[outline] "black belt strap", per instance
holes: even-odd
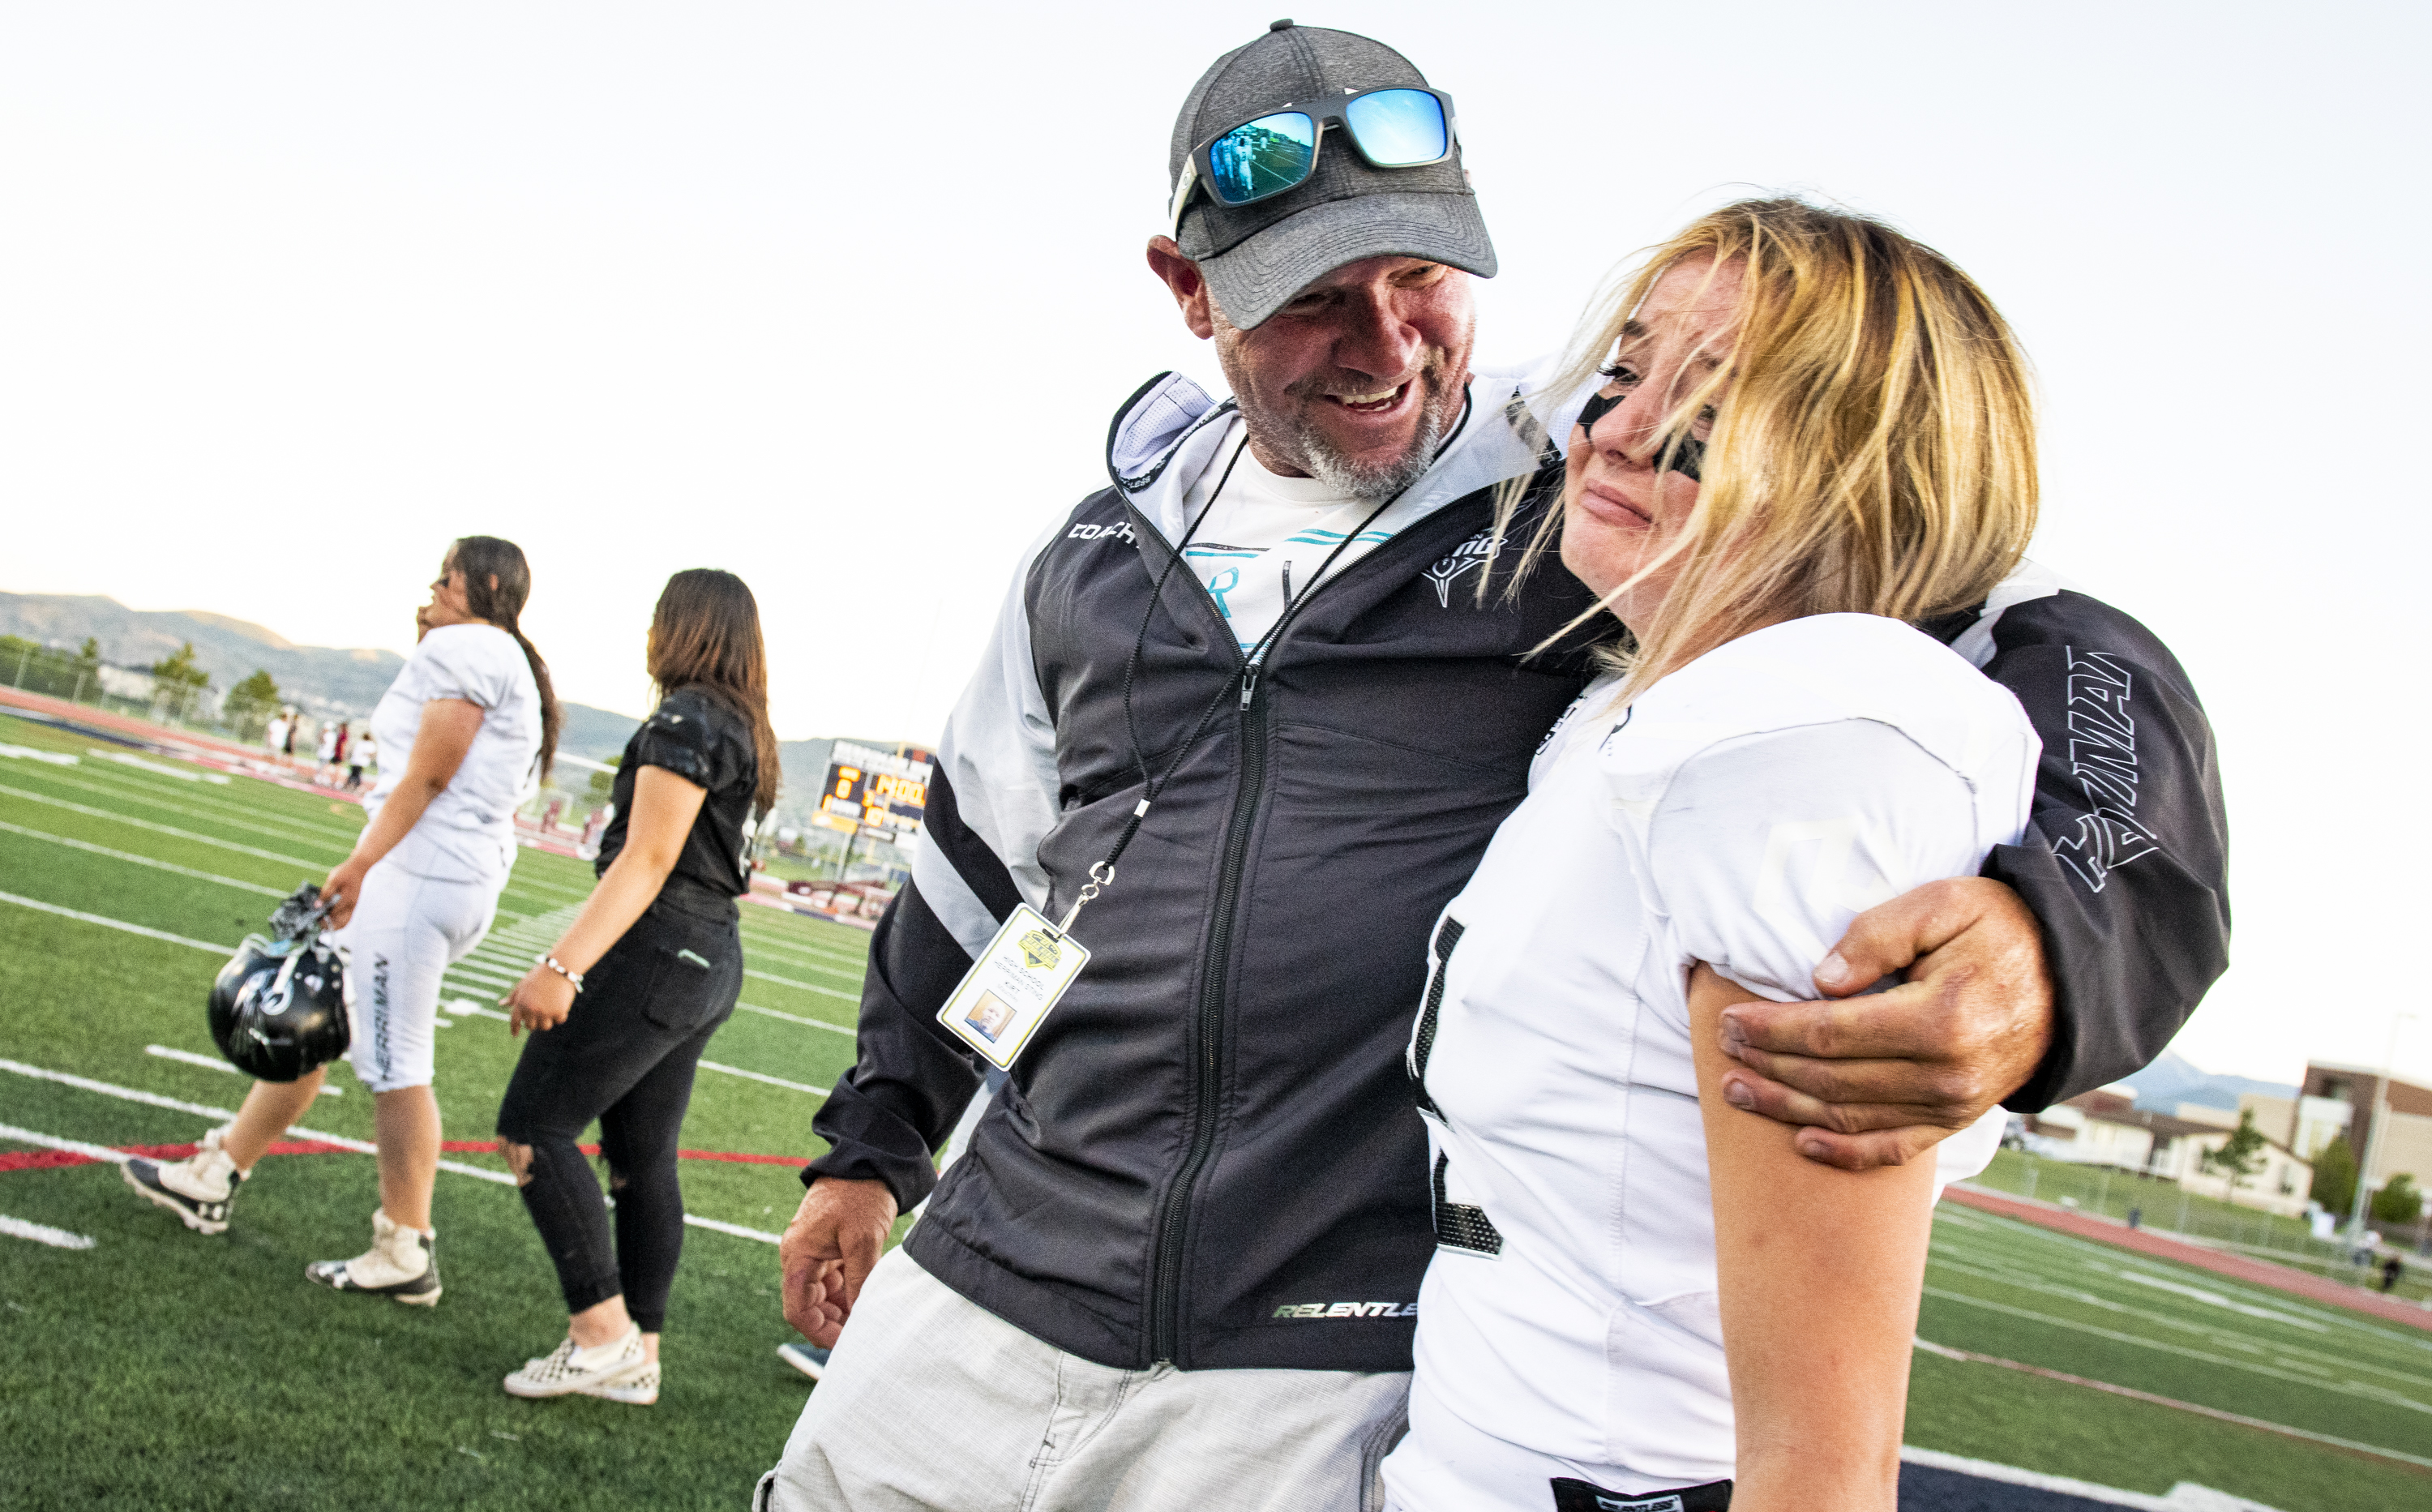
[[[1604,1489],[1587,1482],[1573,1478],[1551,1479],[1555,1512],[1726,1512],[1730,1504],[1732,1482],[1724,1480],[1693,1487],[1630,1495]]]

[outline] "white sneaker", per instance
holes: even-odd
[[[373,1215],[374,1244],[366,1253],[349,1260],[313,1263],[307,1266],[308,1281],[335,1289],[387,1296],[404,1304],[433,1306],[443,1294],[435,1255],[435,1235],[396,1224],[380,1210]]]
[[[221,1148],[228,1130],[220,1129],[206,1133],[196,1153],[183,1161],[163,1162],[143,1157],[131,1158],[120,1167],[127,1184],[148,1200],[176,1214],[188,1228],[208,1235],[225,1232],[236,1188],[247,1177]]]
[[[651,1363],[647,1365],[641,1373],[624,1382],[589,1389],[583,1393],[622,1403],[639,1405],[653,1405],[658,1398],[662,1372],[658,1364]]]
[[[549,1355],[529,1360],[523,1368],[502,1379],[507,1394],[536,1400],[577,1393],[641,1405],[655,1402],[660,1380],[659,1366],[648,1359],[638,1325],[633,1325],[618,1339],[593,1348],[580,1348],[570,1334]]]

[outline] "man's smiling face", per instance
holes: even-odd
[[[1173,289],[1193,331],[1215,339],[1221,363],[1244,416],[1254,455],[1275,473],[1315,477],[1354,495],[1383,500],[1417,480],[1460,413],[1474,343],[1475,314],[1470,276],[1439,263],[1401,257],[1373,258],[1346,264],[1306,287],[1265,322],[1247,331],[1232,326],[1214,304],[1194,266],[1161,237],[1151,248],[1151,263]]]

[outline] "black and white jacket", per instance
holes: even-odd
[[[931,1198],[906,1247],[924,1268],[986,1309],[1071,1353],[1113,1367],[1408,1369],[1418,1282],[1432,1247],[1423,1133],[1400,1060],[1425,977],[1426,932],[1525,790],[1530,753],[1586,679],[1584,642],[1528,655],[1590,602],[1584,589],[1550,562],[1516,596],[1477,593],[1478,574],[1504,572],[1491,549],[1495,484],[1560,466],[1512,400],[1528,376],[1477,374],[1469,416],[1428,471],[1378,523],[1393,538],[1315,587],[1244,693],[1237,642],[1186,565],[1150,605],[1190,484],[1238,438],[1238,414],[1170,374],[1133,396],[1109,431],[1110,486],[1087,498],[1035,544],[1018,572],[989,648],[942,739],[913,876],[874,938],[854,1066],[814,1121],[835,1148],[804,1174],[886,1180],[904,1207]],[[2225,964],[2224,825],[2208,725],[2175,659],[2136,622],[2030,568],[1973,614],[1931,628],[2022,699],[2045,744],[2033,831],[1985,868],[2019,890],[2043,922],[2062,1007],[2054,1053],[2012,1105],[2030,1109],[2128,1074],[2156,1055]],[[934,1022],[947,994],[1018,901],[1059,915],[1112,844],[1141,797],[1140,760],[1161,773],[1212,699],[1219,708],[1074,931],[1093,959],[1037,1034],[941,1182],[932,1158],[980,1083],[979,1064]],[[1550,417],[1564,436],[1583,394]]]

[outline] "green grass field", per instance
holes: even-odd
[[[0,1215],[92,1239],[91,1249],[59,1249],[0,1232],[0,1507],[736,1507],[779,1451],[810,1386],[772,1353],[791,1334],[777,1311],[774,1247],[765,1238],[692,1229],[665,1341],[666,1385],[657,1407],[507,1399],[498,1378],[564,1332],[552,1274],[516,1198],[494,1156],[460,1152],[436,1195],[447,1299],[431,1312],[317,1290],[301,1280],[306,1262],[358,1252],[377,1197],[371,1160],[352,1154],[272,1156],[245,1189],[230,1234],[204,1239],[127,1193],[110,1164],[0,1171]],[[2285,1509],[2432,1506],[2432,1335],[1947,1204],[1940,1214],[1919,1334],[1932,1345],[2058,1370],[2382,1451],[2378,1457],[1939,1353],[1917,1355],[1908,1438],[1922,1447],[2156,1495],[2189,1480]],[[219,955],[178,940],[231,948],[282,895],[344,856],[362,817],[353,806],[242,777],[217,784],[177,762],[128,763],[121,747],[22,719],[0,717],[0,746],[77,758],[73,766],[0,754],[0,1127],[110,1147],[194,1141],[216,1117],[118,1096],[128,1090],[200,1109],[232,1109],[245,1086],[234,1073],[156,1054],[155,1046],[214,1061],[201,1005]],[[808,1158],[819,1094],[847,1068],[866,935],[755,908],[745,911],[746,1002],[711,1048],[684,1135],[687,1148]],[[527,850],[488,942],[449,977],[450,998],[486,1009],[585,894],[587,867]],[[516,1048],[496,1018],[453,1011],[440,1039],[437,1090],[449,1139],[485,1140]],[[773,1235],[800,1194],[792,1165],[686,1163],[686,1203],[697,1217]],[[340,1069],[306,1127],[367,1140],[371,1099]],[[173,937],[158,939],[26,905],[82,913]],[[37,1147],[0,1134],[0,1155]]]

